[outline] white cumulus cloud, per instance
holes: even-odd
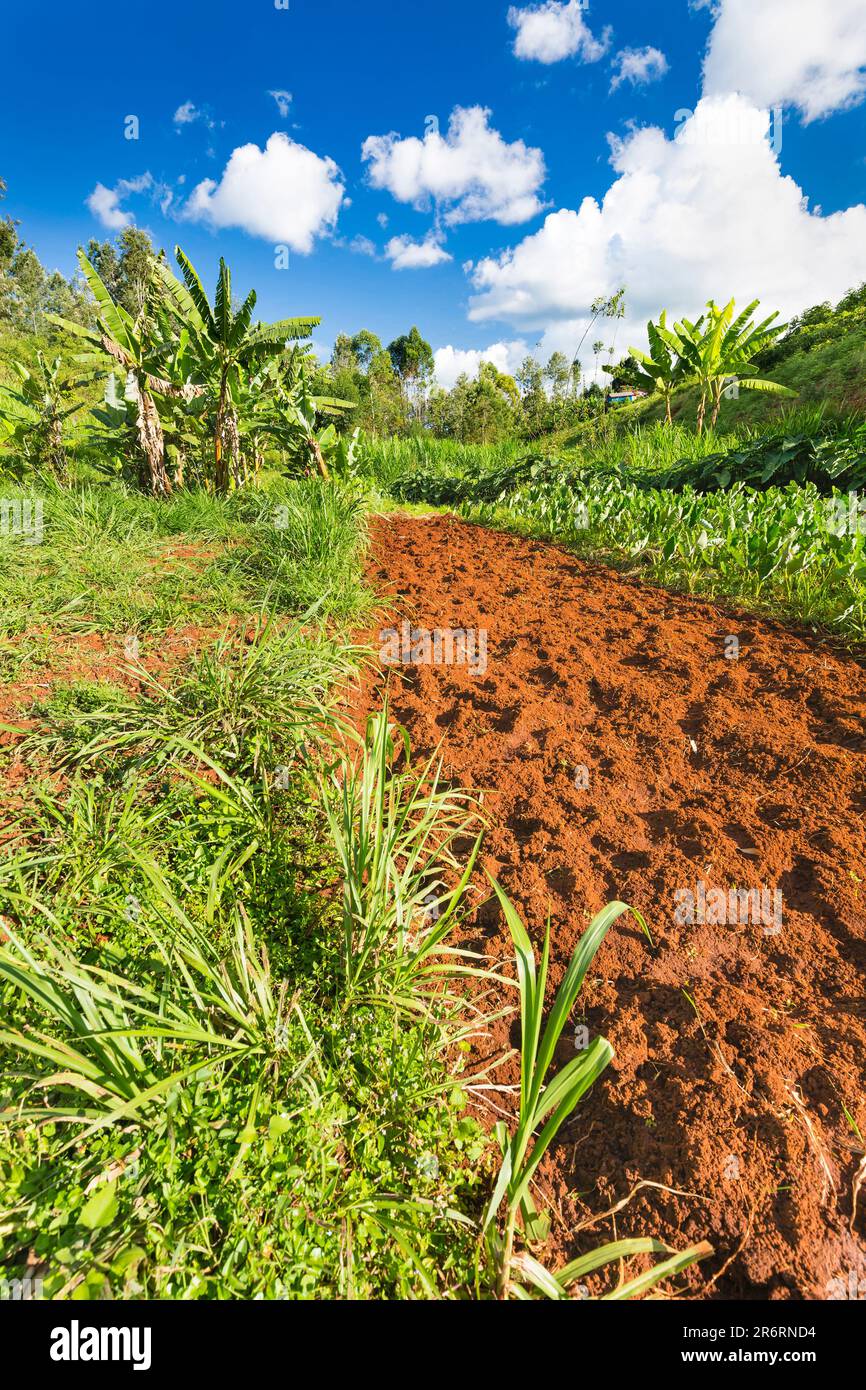
[[[435,376],[438,384],[448,391],[454,386],[458,378],[464,374],[472,378],[477,377],[481,363],[490,362],[502,373],[513,375],[531,350],[524,340],[496,342],[485,350],[461,349],[448,345],[434,351]]]
[[[234,149],[219,181],[207,179],[197,185],[184,208],[184,218],[207,222],[215,228],[237,227],[274,244],[285,244],[298,253],[309,254],[316,239],[335,227],[346,193],[338,165],[330,158],[322,157],[278,131],[270,136],[263,151],[254,142]]]
[[[575,56],[586,62],[597,62],[609,49],[612,30],[605,28],[599,39],[592,33],[585,19],[587,7],[585,0],[545,0],[545,3],[525,7],[511,6],[507,16],[509,25],[516,30],[514,52],[519,59],[539,61],[545,64],[552,64]]]
[[[866,2],[860,0],[740,0],[718,0],[714,8],[714,22],[704,66],[704,95],[739,91],[760,106],[782,105],[797,108],[807,122],[861,102],[866,94]]]
[[[669,66],[665,54],[653,46],[647,46],[643,48],[626,48],[617,53],[613,61],[613,74],[609,90],[613,91],[627,81],[633,86],[644,85],[661,78],[668,72]]]
[[[86,201],[87,207],[103,226],[112,230],[120,230],[131,224],[134,220],[133,214],[122,207],[121,203],[128,195],[144,192],[153,188],[154,182],[150,173],[145,173],[135,178],[119,180],[112,189],[98,182]]]
[[[475,290],[469,317],[476,321],[498,319],[545,329],[545,347],[573,351],[587,322],[590,302],[626,285],[628,321],[617,330],[619,347],[642,343],[644,322],[665,307],[675,316],[700,313],[707,299],[748,301],[759,296],[766,311],[778,309],[784,317],[815,302],[836,299],[863,279],[863,248],[866,243],[866,207],[860,205],[826,216],[810,209],[798,184],[783,172],[766,137],[767,115],[740,96],[704,98],[673,140],[657,127],[638,130],[613,146],[612,163],[617,176],[601,203],[587,196],[577,210],[563,209],[548,215],[541,229],[504,254],[479,261],[470,271]],[[590,334],[610,344],[615,325],[601,321]]]
[[[454,108],[445,137],[435,125],[427,129],[423,138],[396,135],[370,136],[364,143],[361,156],[368,163],[371,186],[389,191],[396,200],[422,208],[434,203],[448,225],[493,219],[504,226],[526,222],[544,207],[537,196],[546,175],[543,151],[528,146],[521,140],[509,143],[489,124],[491,112],[483,107]]]
[[[391,262],[394,270],[417,269],[428,268],[451,261],[453,257],[446,251],[435,237],[429,236],[422,241],[416,241],[408,236],[393,237],[385,246],[385,255]]]

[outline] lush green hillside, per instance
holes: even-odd
[[[822,406],[828,416],[866,413],[866,310],[837,311],[824,323],[799,327],[758,362],[763,374],[798,393],[795,404],[808,407]],[[719,433],[743,427],[768,428],[793,405],[790,397],[743,390],[736,399],[723,399],[718,425]],[[664,419],[664,404],[658,397],[618,409],[615,417],[624,424],[647,423]],[[675,392],[672,409],[674,421],[693,425],[697,406],[697,389],[691,385]],[[557,437],[559,445],[567,447],[581,439],[582,428]]]

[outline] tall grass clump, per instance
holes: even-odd
[[[257,504],[257,515],[249,523],[245,541],[224,563],[238,572],[247,586],[259,594],[266,591],[270,604],[278,611],[296,612],[317,604],[321,615],[352,621],[363,615],[369,600],[362,583],[361,569],[366,540],[366,510],[362,495],[339,484],[314,480],[302,480],[281,487]]]
[[[419,769],[411,766],[407,734],[389,721],[387,706],[370,718],[358,757],[320,781],[320,793],[343,883],[342,916],[343,979],[347,1002],[360,995],[398,998],[410,1006],[419,1002],[417,987],[442,968],[443,951],[461,958],[469,953],[452,953],[443,946],[462,907],[483,834],[470,796],[443,783],[442,762],[434,757]],[[462,866],[455,854],[456,847],[468,843],[473,846]]]
[[[526,445],[516,440],[487,444],[466,444],[453,440],[430,437],[374,439],[367,440],[364,458],[364,475],[383,492],[390,492],[398,481],[418,473],[425,476],[444,477],[463,474],[466,470],[475,470],[480,473],[509,466],[529,452]]]
[[[26,740],[29,747],[79,765],[100,765],[119,756],[134,760],[138,769],[159,766],[168,762],[217,764],[231,776],[247,775],[266,782],[295,757],[308,736],[321,738],[341,727],[334,708],[338,685],[356,674],[365,652],[328,635],[309,612],[282,629],[261,614],[243,638],[231,627],[197,654],[166,683],[136,663],[129,668],[140,680],[139,694],[107,686],[99,699],[69,700],[49,700],[44,708],[41,728]]]
[[[668,1258],[602,1297],[621,1300],[636,1296],[713,1252],[706,1242],[678,1253],[653,1238],[622,1240],[603,1246],[552,1274],[527,1251],[515,1252],[518,1219],[522,1221],[525,1242],[539,1239],[549,1224],[534,1202],[531,1185],[539,1164],[576,1106],[601,1076],[614,1055],[608,1040],[600,1036],[551,1076],[556,1050],[589,968],[612,925],[629,910],[649,935],[641,915],[620,902],[608,905],[587,928],[573,954],[546,1020],[545,1010],[550,951],[550,925],[548,921],[540,965],[520,916],[497,882],[492,883],[509,929],[516,955],[521,1024],[519,1109],[513,1134],[503,1120],[495,1128],[503,1160],[483,1221],[496,1274],[496,1288],[499,1298],[527,1298],[530,1288],[553,1300],[567,1298],[569,1288],[580,1279],[616,1261],[640,1254],[665,1254]],[[502,1211],[501,1228],[494,1224]]]

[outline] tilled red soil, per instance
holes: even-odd
[[[575,1020],[612,1041],[617,1059],[571,1121],[540,1173],[555,1222],[544,1258],[552,1263],[618,1235],[654,1234],[676,1246],[707,1238],[717,1252],[681,1283],[694,1296],[761,1299],[849,1297],[866,1287],[866,1186],[853,1209],[866,1132],[864,970],[866,962],[866,674],[861,663],[814,638],[701,601],[645,587],[560,550],[437,516],[377,520],[368,578],[388,599],[376,631],[407,618],[415,628],[487,629],[487,669],[474,675],[464,666],[407,665],[390,671],[392,706],[422,755],[441,744],[449,776],[482,792],[490,821],[484,865],[500,878],[539,943],[550,910],[555,984],[589,918],[614,897],[636,905],[651,924],[653,949],[630,917],[615,924],[592,966]],[[713,925],[677,920],[678,892],[713,888],[781,891],[781,918]],[[494,905],[481,906],[470,942],[496,961],[510,954],[507,931]],[[485,1063],[518,1034],[505,1023],[476,1062]],[[627,1197],[640,1181],[678,1191],[645,1186],[617,1214],[584,1226]],[[739,637],[739,659],[726,658],[726,638]],[[517,1078],[511,1061],[496,1076],[506,1086]],[[575,1037],[567,1035],[561,1060],[574,1055]],[[507,1111],[510,1092],[492,1096]],[[377,696],[369,682],[361,705]]]

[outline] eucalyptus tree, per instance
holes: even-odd
[[[100,242],[94,238],[88,242],[87,255],[115,302],[136,317],[143,311],[153,296],[154,263],[158,258],[148,233],[132,225],[123,229],[115,241],[111,240]]]
[[[221,257],[214,305],[210,304],[198,274],[178,245],[174,252],[184,280],[182,284],[161,260],[154,268],[180,325],[188,331],[185,358],[191,380],[210,393],[214,402],[213,431],[214,487],[221,494],[241,480],[239,406],[243,390],[242,375],[255,371],[263,362],[281,355],[289,342],[307,339],[320,321],[319,317],[290,318],[269,326],[253,325],[252,317],[258,296],[251,290],[236,313],[232,309],[231,272]]]
[[[432,347],[422,336],[417,326],[413,326],[408,335],[402,335],[390,343],[387,350],[408,404],[409,404],[409,387],[414,384],[416,399],[416,414],[420,415],[424,389],[434,372],[435,364]]]
[[[577,346],[572,360],[576,361],[579,357],[583,345],[589,333],[600,317],[617,321],[623,319],[625,315],[625,300],[626,290],[624,286],[610,296],[599,295],[590,305],[590,315],[582,336]],[[598,353],[603,349],[605,343],[601,342]]]
[[[383,351],[381,340],[369,330],[361,329],[351,340],[351,349],[361,370],[365,372],[369,371],[377,355]]]

